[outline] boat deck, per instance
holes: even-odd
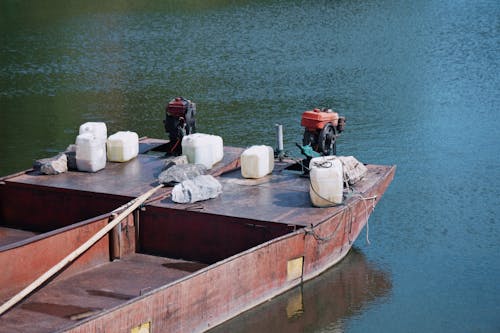
[[[343,204],[332,207],[322,208],[312,207],[309,192],[309,178],[301,177],[301,173],[284,169],[289,164],[283,163],[277,163],[276,168],[273,174],[259,179],[244,179],[239,169],[223,174],[219,179],[223,186],[223,194],[214,200],[210,200],[187,206],[183,209],[191,209],[212,214],[225,215],[242,218],[249,218],[264,222],[271,222],[300,227],[315,225],[335,215],[345,208],[355,198],[347,197]],[[368,171],[362,184],[352,187],[352,193],[363,193],[370,188],[383,176],[391,172],[391,167],[385,166],[367,165]],[[179,209],[179,205],[168,199],[153,204],[157,206]]]
[[[224,159],[213,167],[210,173],[216,176],[221,175],[219,179],[223,186],[223,193],[218,198],[192,204],[176,204],[168,196],[172,188],[161,189],[154,198],[160,199],[150,203],[152,206],[171,209],[193,211],[216,215],[303,227],[320,222],[336,214],[343,209],[343,205],[319,209],[311,206],[309,195],[309,178],[300,177],[300,172],[287,170],[290,161],[281,163],[277,162],[273,174],[259,179],[243,179],[239,169],[239,156],[244,149],[224,146]],[[106,168],[96,173],[89,173],[72,171],[55,176],[47,176],[34,171],[19,174],[7,180],[8,182],[32,186],[124,197],[129,199],[140,195],[158,184],[157,177],[163,169],[166,157],[162,154],[139,154],[138,157],[126,163],[107,163]],[[392,166],[367,165],[368,173],[360,184],[352,187],[353,192],[362,194],[382,178],[394,171]],[[142,141],[140,151],[145,153],[166,142],[158,139],[147,139]],[[343,204],[349,204],[348,199]]]
[[[97,172],[93,173],[74,171],[70,171],[57,175],[45,175],[37,171],[32,170],[22,173],[17,174],[13,177],[9,177],[4,181],[41,187],[46,187],[87,192],[99,194],[104,194],[128,197],[136,197],[158,184],[157,178],[163,169],[166,159],[164,154],[146,154],[161,142],[165,143],[167,141],[156,140],[151,143],[149,141],[141,142],[140,154],[135,158],[125,163],[113,162],[107,162],[105,168]],[[224,159],[220,162],[211,170],[211,174],[217,175],[228,168],[234,168],[232,164],[236,163],[242,151],[242,148],[225,147],[224,154]]]
[[[171,259],[141,254],[131,254],[118,261],[109,262],[67,278],[52,282],[20,304],[15,309],[2,317],[0,328],[0,332],[52,332],[55,327],[63,328],[71,326],[81,320],[128,301],[166,284],[176,281],[190,274],[207,266],[201,263]],[[29,317],[29,321],[24,320]],[[33,325],[34,321],[38,325]]]
[[[17,242],[27,239],[36,235],[37,233],[33,232],[10,228],[2,227],[0,225],[0,248],[4,245],[6,245]]]

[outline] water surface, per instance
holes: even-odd
[[[335,300],[310,307],[304,302],[303,316],[317,316],[316,322],[300,329],[309,332],[500,332],[500,264],[499,251],[500,177],[499,118],[500,6],[497,1],[194,1],[150,1],[145,4],[111,1],[66,2],[51,0],[40,2],[0,2],[0,176],[30,167],[34,159],[54,154],[73,142],[80,124],[87,121],[106,121],[110,133],[120,130],[134,130],[141,136],[164,137],[162,121],[166,102],[179,94],[197,102],[199,131],[220,135],[228,145],[274,144],[274,123],[284,124],[286,148],[292,156],[299,155],[293,145],[301,139],[300,115],[313,107],[332,107],[348,118],[347,127],[339,143],[338,154],[353,155],[365,163],[398,164],[397,176],[370,220],[369,245],[363,236],[354,244],[368,265],[383,275],[388,284],[382,293],[368,297],[361,307],[353,305],[349,295],[334,292]],[[250,312],[228,325],[228,329],[245,331],[265,313],[274,318],[258,330],[271,331],[290,320],[279,304],[295,296],[285,298]],[[370,283],[355,284],[356,293],[370,295]],[[354,282],[331,278],[339,290]],[[370,280],[370,272],[360,270],[358,274]]]

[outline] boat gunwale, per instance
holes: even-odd
[[[0,247],[0,252],[6,251],[21,247],[56,235],[66,232],[70,230],[76,229],[82,226],[93,223],[99,220],[101,220],[107,217],[111,217],[113,214],[110,212],[77,222],[71,224],[66,226],[49,231],[38,234],[25,239],[1,246]]]

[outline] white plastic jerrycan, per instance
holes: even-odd
[[[273,149],[269,146],[263,145],[255,145],[245,150],[241,155],[241,173],[244,178],[260,178],[272,172],[274,168],[274,153]]]
[[[89,133],[93,134],[96,138],[104,142],[106,142],[107,138],[107,128],[105,123],[103,122],[87,122],[83,124],[82,124],[79,129],[79,134]]]
[[[135,158],[138,154],[139,149],[139,145],[138,134],[134,132],[128,131],[120,131],[108,137],[107,144],[107,159],[112,162],[125,162]]]
[[[223,139],[219,136],[200,133],[195,133],[183,137],[181,145],[182,145],[182,154],[186,155],[189,163],[202,164],[208,169],[212,169],[213,165],[222,160],[223,156]]]
[[[325,156],[311,159],[309,166],[310,170],[310,196],[312,204],[317,207],[327,207],[342,203],[343,197],[343,167],[341,161],[335,156]]]
[[[91,133],[87,132],[77,136],[76,141],[76,161],[77,169],[81,171],[91,172],[95,172],[105,168],[106,164],[106,155],[105,142],[100,138],[98,138]]]

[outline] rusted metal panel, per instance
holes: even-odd
[[[343,209],[336,215],[327,220],[312,225],[307,229],[305,262],[304,273],[304,281],[313,278],[342,259],[348,252],[361,231],[366,224],[371,213],[394,176],[395,171],[395,167],[378,167],[372,169],[382,177],[375,178],[379,181],[374,181],[368,186],[363,188],[364,193],[358,188],[359,194],[347,200],[342,207]],[[360,200],[360,196],[364,198]]]
[[[129,215],[120,223],[114,228],[110,234],[110,241],[111,245],[110,249],[111,253],[110,254],[111,260],[118,259],[129,254],[135,253],[136,249],[136,230],[134,220],[135,213]],[[112,213],[111,217],[113,220],[116,216]]]
[[[231,332],[249,333],[260,332],[276,332],[299,333],[317,331],[323,331],[327,328],[336,327],[340,332],[344,327],[343,322],[377,299],[388,294],[392,287],[389,274],[376,268],[358,251],[352,251],[349,255],[337,266],[303,285],[287,292],[285,297],[279,297],[263,304],[249,314],[242,314],[240,318],[235,318],[214,329],[212,333]],[[248,318],[258,318],[258,320],[248,320]]]
[[[56,188],[35,186],[30,184],[10,183],[4,185],[0,185],[4,190],[5,195],[1,198],[0,205],[0,213],[2,217],[1,223],[5,226],[39,232],[45,232],[64,227],[108,212],[125,203],[127,198],[77,191],[69,191]]]
[[[126,163],[116,163],[108,162],[105,169],[95,173],[78,172],[74,171],[54,176],[41,174],[32,170],[5,177],[3,183],[0,187],[0,225],[40,232],[45,232],[87,219],[108,212],[145,192],[157,183],[156,177],[162,170],[164,162],[164,155],[141,155]],[[216,176],[238,167],[241,148],[226,147],[223,160],[212,168],[209,172]],[[156,198],[166,197],[172,188],[166,188],[159,191]]]
[[[11,296],[32,282],[42,274],[87,240],[108,222],[108,217],[103,217],[94,221],[90,221],[56,232],[33,237],[22,242],[15,243],[0,248],[0,267],[2,267],[2,274],[0,274],[0,298],[2,301]],[[67,269],[63,273],[59,275],[59,278],[75,274],[82,270],[87,269],[96,265],[109,261],[109,248],[108,237],[104,236],[95,246],[80,257]]]
[[[153,206],[178,210],[191,210],[214,215],[229,216],[239,218],[278,223],[295,226],[299,228],[320,223],[342,212],[346,205],[324,208],[312,207],[309,195],[309,179],[283,169],[278,169],[271,176],[256,180],[247,180],[242,178],[239,170],[229,172],[218,178],[223,186],[223,193],[218,197],[214,199],[189,205],[180,205],[175,203],[169,198],[152,203]],[[368,173],[363,182],[358,186],[354,186],[353,190],[357,193],[363,194],[376,185],[379,180],[390,171],[392,167],[368,165]]]
[[[29,332],[49,332],[70,327],[78,322],[136,298],[171,282],[175,282],[189,275],[194,263],[144,255],[133,254],[125,257],[121,260],[106,263],[67,278],[59,278],[50,282],[23,302],[1,317],[0,333],[16,331]],[[36,317],[40,325],[33,325],[31,321],[26,321],[25,317]],[[196,269],[204,269],[205,265],[197,265]],[[134,321],[130,321],[136,326],[140,324]],[[134,326],[129,326],[129,330]]]
[[[105,331],[127,331],[147,321],[151,321],[153,332],[193,332],[202,331],[214,326],[276,295],[301,282],[300,278],[287,282],[287,262],[292,258],[300,257],[304,251],[304,238],[302,233],[296,233],[279,238],[220,262],[140,298],[120,306],[112,311],[105,312],[95,318],[84,321],[69,331],[74,332]]]
[[[3,246],[23,240],[30,238],[36,235],[37,233],[32,232],[23,230],[8,228],[4,227],[0,227],[0,248]]]
[[[174,209],[168,209],[151,206],[140,212],[139,242],[141,252],[176,258],[201,261],[207,263],[215,262],[277,237],[293,231],[293,227],[287,225],[237,218],[228,216],[208,214],[194,211]]]

